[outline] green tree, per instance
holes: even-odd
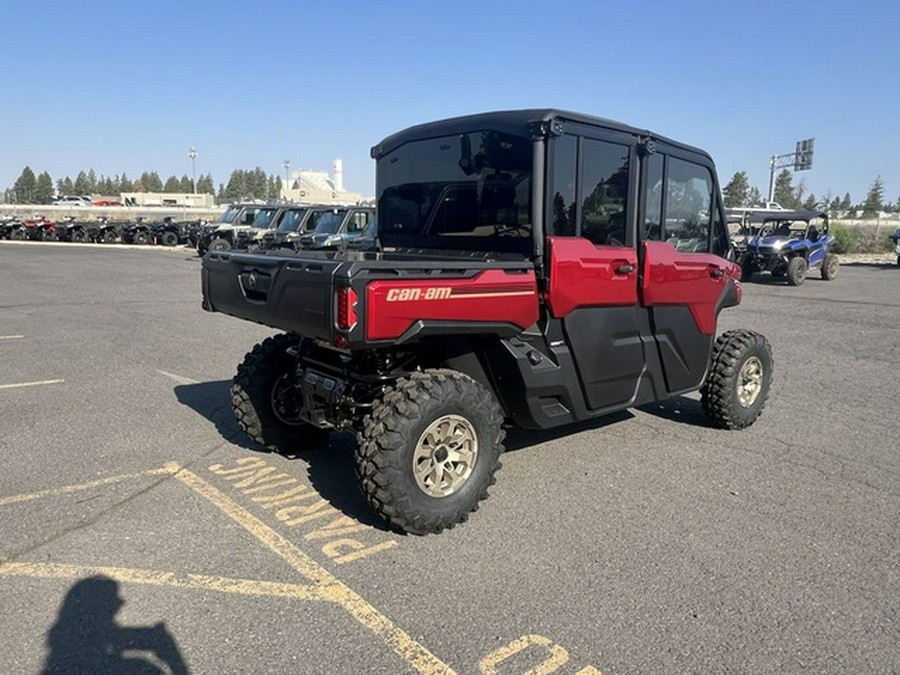
[[[86,194],[91,194],[97,192],[97,176],[94,170],[90,169],[87,175],[88,189]]]
[[[177,193],[181,192],[181,184],[179,180],[176,176],[172,175],[166,181],[162,190],[167,193]]]
[[[53,200],[53,184],[51,176],[45,170],[37,178],[35,192],[34,194],[36,203],[41,204],[51,204]]]
[[[250,198],[263,200],[267,198],[268,190],[268,178],[261,167],[257,167],[250,171],[245,172],[244,179],[247,191]]]
[[[723,190],[724,204],[726,208],[734,208],[748,205],[749,187],[749,183],[746,172],[740,171],[734,174],[729,182]]]
[[[162,192],[164,188],[163,182],[157,172],[154,171],[142,173],[139,180],[145,192]]]
[[[282,183],[280,176],[269,175],[267,199],[271,201],[279,199],[281,197]]]
[[[86,195],[90,193],[90,185],[88,177],[84,171],[79,171],[73,184],[73,192],[79,195]]]
[[[873,218],[877,217],[883,206],[884,190],[884,184],[879,175],[873,182],[870,187],[865,200],[862,206],[862,218]]]
[[[249,193],[246,185],[245,172],[241,170],[234,170],[231,175],[228,183],[223,192],[223,196],[226,201],[235,202],[248,198]]]
[[[774,200],[784,208],[795,209],[800,206],[794,186],[792,184],[792,175],[789,170],[784,169],[776,176],[774,192]]]
[[[762,204],[764,200],[760,191],[757,187],[752,187],[749,191],[747,199],[747,204],[750,206],[754,206]]]
[[[73,182],[70,177],[66,176],[65,178],[57,181],[57,196],[70,195],[75,193]]]
[[[809,210],[815,210],[818,206],[818,201],[815,195],[811,193],[803,202],[803,208]]]
[[[193,183],[190,177],[189,178],[186,174],[181,177],[179,183],[181,193],[193,193],[194,189]]]
[[[13,188],[15,193],[15,199],[16,203],[29,204],[33,204],[35,200],[36,182],[36,177],[32,169],[27,165],[23,170],[20,176],[16,181]]]
[[[197,192],[203,194],[215,194],[215,189],[214,182],[210,173],[200,177],[197,181]]]
[[[130,180],[124,172],[119,180],[119,188],[118,192],[124,192],[128,193],[136,191],[135,187],[134,182]]]
[[[845,212],[849,211],[852,207],[852,202],[851,197],[849,192],[846,192],[840,203],[840,209]]]

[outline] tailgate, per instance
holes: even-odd
[[[334,260],[288,256],[276,256],[231,252],[210,252],[202,261],[202,288],[205,309],[230,315],[310,337],[330,340],[332,336],[334,307],[333,276],[340,263]]]

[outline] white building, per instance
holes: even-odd
[[[357,204],[365,199],[361,193],[349,192],[344,190],[342,160],[336,159],[333,164],[333,170],[331,176],[325,171],[296,170],[291,173],[282,195],[284,199],[299,203],[336,204]]]

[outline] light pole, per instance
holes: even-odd
[[[287,193],[290,187],[289,184],[289,178],[290,160],[286,159],[283,163],[285,170],[285,176],[284,193],[286,199]]]
[[[190,147],[188,155],[191,159],[192,165],[192,181],[193,193],[196,194],[197,192],[196,178],[195,163],[195,159],[197,155],[196,149],[194,147]]]

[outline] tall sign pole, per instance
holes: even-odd
[[[813,162],[814,138],[797,141],[795,152],[778,155],[772,155],[770,158],[770,174],[769,179],[768,202],[774,201],[775,178],[775,169],[791,167],[792,165],[794,172],[811,169]]]

